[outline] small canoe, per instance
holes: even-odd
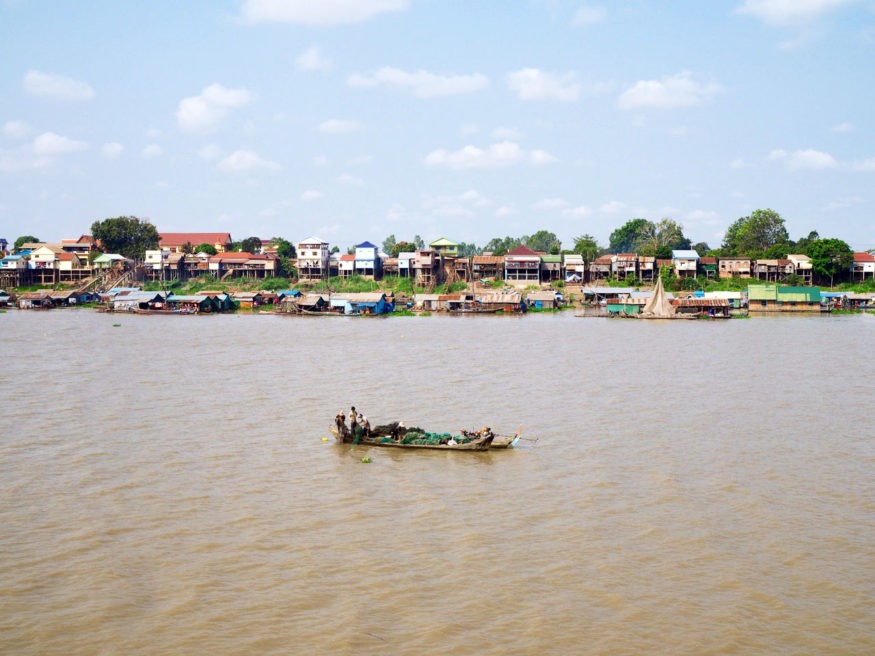
[[[357,444],[366,446],[385,447],[408,449],[420,449],[466,451],[485,451],[489,449],[495,437],[490,431],[475,438],[467,441],[457,441],[456,437],[446,441],[412,441],[406,442],[402,439],[395,439],[386,435],[373,435],[360,437],[356,440],[348,430],[341,432],[336,425],[331,425],[330,430],[337,442],[345,444]]]

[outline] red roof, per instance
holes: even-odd
[[[508,256],[528,256],[539,257],[539,253],[524,245],[520,245],[507,253]]]
[[[340,260],[343,261],[355,261],[355,255],[353,254],[345,254],[341,256]]]
[[[715,265],[717,262],[716,257],[710,256],[704,256],[700,258],[700,263],[704,265]]]
[[[875,262],[875,255],[867,252],[854,252],[854,262],[866,263],[871,262]]]
[[[159,245],[163,247],[183,246],[188,243],[197,246],[204,243],[213,245],[216,244],[226,245],[232,242],[230,233],[165,233],[163,232],[159,234]]]

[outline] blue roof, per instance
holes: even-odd
[[[377,248],[375,245],[367,241],[363,242],[363,243],[356,245],[356,248]]]

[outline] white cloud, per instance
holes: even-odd
[[[48,98],[54,100],[69,102],[88,100],[92,99],[95,95],[93,88],[85,83],[71,78],[30,69],[24,76],[23,84],[26,92],[32,95]]]
[[[743,15],[750,15],[772,25],[795,25],[811,21],[842,7],[860,2],[858,0],[746,0],[735,9],[735,13]]]
[[[214,161],[220,157],[222,152],[218,145],[211,143],[199,148],[198,154],[201,158],[207,161]]]
[[[182,130],[194,133],[205,134],[215,132],[231,110],[242,106],[251,101],[251,93],[244,88],[237,89],[227,88],[219,84],[212,84],[202,90],[201,94],[181,100],[176,113],[179,126]]]
[[[799,150],[789,153],[781,149],[777,149],[770,152],[768,158],[771,160],[780,160],[784,161],[787,168],[793,170],[820,170],[838,167],[838,163],[833,156],[825,152],[812,149]]]
[[[553,211],[565,209],[568,205],[566,200],[559,198],[546,198],[535,203],[530,207],[536,211]]]
[[[509,73],[506,77],[509,88],[515,92],[523,100],[555,100],[570,102],[577,100],[580,93],[580,85],[575,80],[575,74],[571,72],[559,75],[542,71],[535,68],[527,68]]]
[[[163,149],[157,144],[149,144],[141,150],[141,155],[145,158],[154,158],[158,157],[163,153]]]
[[[330,134],[338,134],[354,132],[360,129],[360,125],[358,122],[350,120],[334,119],[323,121],[318,127],[319,131]]]
[[[618,99],[618,107],[623,110],[640,109],[638,108],[667,109],[700,105],[710,100],[722,91],[722,87],[714,82],[697,82],[689,72],[682,72],[676,75],[663,77],[659,80],[641,80],[621,94]]]
[[[476,92],[488,86],[488,78],[480,74],[460,75],[440,75],[424,71],[408,72],[392,67],[383,67],[371,76],[356,74],[350,75],[347,81],[348,86],[362,88],[372,88],[380,85],[393,86],[411,91],[416,97],[427,98],[455,95]]]
[[[84,142],[71,139],[57,134],[53,132],[45,132],[34,139],[32,146],[33,153],[38,156],[51,157],[55,157],[81,151],[88,148],[88,144]]]
[[[320,199],[324,196],[323,192],[316,190],[310,189],[303,192],[300,197],[302,201],[309,202],[314,201]]]
[[[735,169],[742,169],[747,168],[748,164],[743,158],[736,158],[730,162],[730,168]]]
[[[519,140],[522,136],[520,131],[514,128],[496,127],[491,134],[492,138],[500,140]]]
[[[605,7],[595,6],[582,6],[576,11],[572,21],[572,26],[587,26],[599,23],[605,19],[607,13]]]
[[[548,152],[540,149],[535,149],[530,152],[529,157],[529,161],[534,165],[538,166],[550,164],[559,160],[557,158]]]
[[[299,70],[312,71],[326,71],[331,69],[332,65],[331,60],[324,57],[317,46],[312,46],[296,58],[295,62],[296,66]]]
[[[517,143],[506,141],[491,144],[485,150],[472,145],[467,145],[455,152],[439,149],[428,154],[424,159],[424,164],[428,166],[443,167],[455,170],[482,169],[491,169],[502,168],[525,162],[536,165],[544,164],[555,160],[552,155],[542,150],[527,152],[519,147]]]
[[[360,187],[364,187],[366,185],[362,179],[347,173],[345,173],[338,176],[337,181],[342,184],[350,186]]]
[[[856,162],[852,165],[852,169],[856,171],[862,171],[866,172],[875,171],[875,157],[874,157]]]
[[[855,130],[855,126],[849,122],[843,122],[832,126],[831,131],[835,133],[844,134],[853,132]]]
[[[379,14],[387,12],[403,11],[408,8],[409,0],[244,0],[241,13],[244,20],[254,23],[263,22],[278,22],[295,23],[313,26],[325,26],[349,24],[365,21]]]
[[[476,210],[490,206],[492,202],[475,190],[469,190],[455,196],[439,196],[427,198],[422,202],[422,208],[433,215],[453,217],[473,217],[477,215]]]
[[[619,201],[614,200],[602,204],[599,208],[599,212],[606,214],[616,214],[622,212],[627,206],[623,203]]]
[[[104,157],[108,159],[115,159],[119,157],[124,150],[124,146],[120,143],[116,142],[109,142],[102,145],[101,152]]]
[[[584,205],[579,206],[566,208],[562,212],[563,216],[575,217],[576,218],[581,218],[589,216],[592,214],[592,210],[588,207]]]
[[[30,126],[25,122],[20,120],[16,120],[12,121],[7,121],[3,126],[2,131],[4,136],[15,139],[19,139],[26,138],[31,132]]]
[[[280,168],[279,164],[263,158],[253,152],[245,150],[237,150],[232,153],[223,159],[218,164],[218,168],[224,171],[231,172],[242,172],[259,169],[270,170],[275,170]]]
[[[494,214],[495,216],[500,218],[510,216],[516,214],[516,209],[512,206],[508,205],[504,205],[498,208],[497,208]]]

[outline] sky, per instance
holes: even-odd
[[[343,248],[365,241],[449,239],[483,246],[494,237],[519,237],[547,229],[571,249],[575,237],[589,234],[606,247],[611,232],[633,218],[676,220],[690,239],[717,248],[730,224],[758,209],[773,209],[783,217],[792,240],[817,232],[844,240],[855,250],[875,249],[875,0],[658,0],[588,3],[553,0],[253,0],[120,1],[0,0],[0,236],[11,242],[24,234],[52,243],[89,233],[93,222],[122,215],[148,220],[161,232],[229,232],[233,239],[282,237],[293,242],[316,236]]]

